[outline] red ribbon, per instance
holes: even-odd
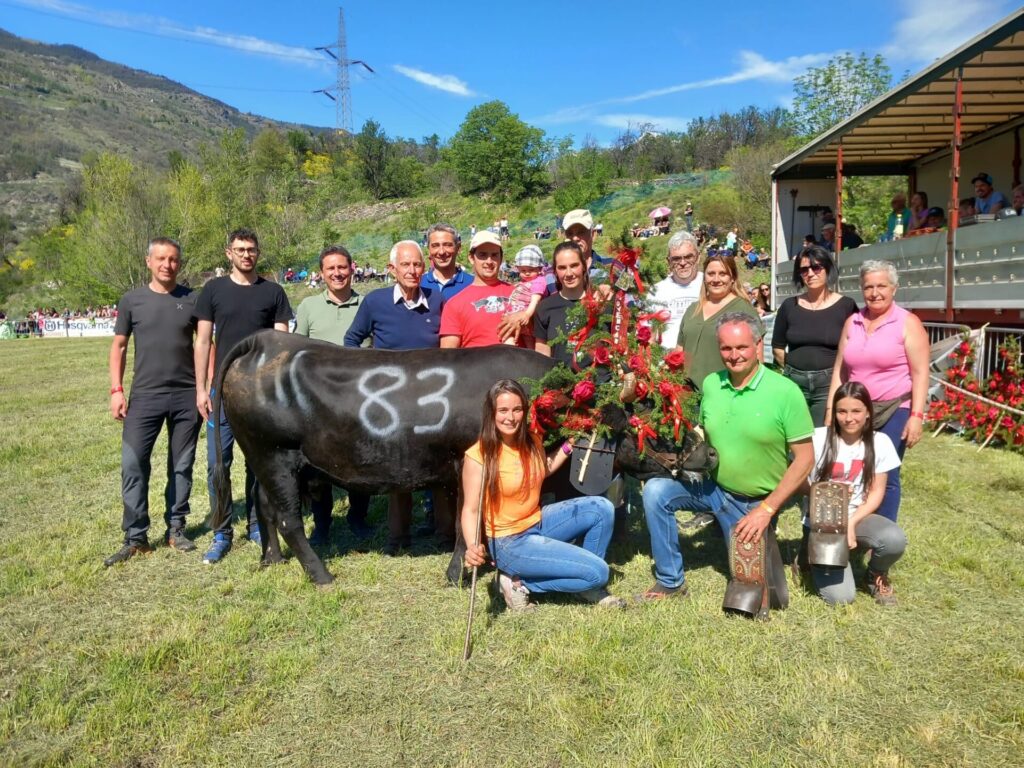
[[[600,315],[600,311],[601,303],[595,295],[589,292],[583,296],[582,300],[587,312],[587,319],[584,327],[579,329],[568,335],[568,340],[573,346],[573,359],[575,364],[576,353],[587,339],[592,329],[597,325]]]
[[[645,449],[645,438],[657,438],[657,433],[650,424],[645,421],[640,417],[635,415],[630,417],[629,422],[632,427],[636,430],[638,443],[638,452],[642,454]]]
[[[638,261],[641,251],[637,249],[627,249],[619,252],[615,255],[617,264],[613,264],[613,271],[615,266],[619,265],[631,274],[636,284],[638,293],[642,295],[645,291],[637,266]],[[612,283],[614,284],[615,280],[613,275]]]
[[[619,354],[624,354],[628,348],[628,332],[630,321],[630,313],[626,301],[626,291],[618,290],[615,295],[613,307],[612,332],[612,345]]]

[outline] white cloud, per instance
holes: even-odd
[[[130,14],[96,9],[83,5],[62,0],[12,0],[15,4],[47,14],[60,16],[112,28],[130,30],[157,36],[181,39],[240,51],[250,54],[294,61],[318,68],[329,67],[329,62],[309,49],[281,44],[251,36],[227,33],[213,28],[199,26],[187,27],[165,18],[141,14]]]
[[[949,53],[997,22],[1006,14],[1000,3],[994,3],[989,0],[930,0],[926,3],[905,1],[901,3],[907,15],[895,25],[895,34],[891,42],[882,51],[886,57],[897,61],[927,64]]]
[[[796,76],[805,72],[809,67],[818,66],[828,61],[835,54],[827,53],[792,56],[780,61],[769,61],[759,54],[751,51],[741,51],[739,55],[741,67],[731,74],[714,78],[690,82],[644,91],[635,95],[613,98],[598,103],[603,104],[622,104],[631,103],[687,91],[756,80],[762,80],[772,82],[790,82]]]
[[[821,53],[792,56],[780,61],[770,61],[754,51],[741,51],[739,55],[739,67],[732,73],[719,77],[683,83],[645,91],[631,95],[611,98],[587,104],[562,108],[546,115],[534,118],[529,122],[549,125],[588,122],[615,127],[624,127],[626,120],[654,122],[663,130],[684,130],[688,120],[680,118],[622,114],[601,114],[600,107],[629,104],[683,92],[755,80],[779,83],[788,83],[811,67],[826,63],[835,53]]]
[[[654,131],[685,131],[691,121],[687,118],[660,116],[636,113],[614,113],[594,116],[592,120],[598,124],[605,126],[622,129],[631,128],[635,129],[641,124],[652,124]]]
[[[424,85],[436,89],[461,96],[471,96],[475,95],[465,82],[452,75],[439,75],[430,73],[417,69],[400,65],[393,65],[393,69],[400,74]]]

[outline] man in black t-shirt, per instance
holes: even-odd
[[[552,343],[561,333],[570,333],[578,329],[569,327],[568,311],[580,302],[589,289],[589,281],[585,257],[579,245],[573,242],[565,242],[557,246],[553,254],[553,264],[558,292],[545,297],[538,306],[534,320],[535,350],[573,368],[575,351],[571,342]],[[577,361],[581,367],[589,366],[589,360]]]
[[[195,294],[176,282],[181,265],[181,246],[167,237],[150,241],[145,262],[152,276],[148,285],[125,294],[118,303],[118,314],[109,359],[111,386],[110,410],[113,418],[123,421],[122,447],[123,547],[103,561],[108,568],[137,554],[153,551],[148,541],[150,457],[164,422],[168,430],[168,452],[165,520],[167,527],[165,541],[177,551],[195,550],[195,545],[185,536],[184,527],[189,508],[193,466],[200,422],[194,407],[195,380],[193,350]],[[129,338],[133,336],[135,352],[130,404],[125,400],[123,384]]]
[[[256,233],[247,229],[238,229],[227,237],[226,255],[231,265],[230,275],[211,280],[203,288],[196,303],[195,313],[198,323],[195,347],[196,391],[196,406],[202,418],[207,419],[208,485],[212,510],[216,507],[212,477],[216,459],[215,433],[212,418],[212,393],[208,389],[207,377],[214,326],[216,330],[214,381],[224,357],[238,342],[259,330],[270,328],[286,332],[292,315],[290,304],[281,286],[258,277],[256,269],[260,249]],[[220,561],[231,548],[233,533],[230,517],[214,533],[214,540],[204,556],[204,563],[211,564]],[[255,513],[256,493],[255,476],[247,465],[245,487],[248,538],[255,542],[261,541]],[[233,458],[234,437],[222,408],[220,415],[222,453],[224,465],[229,474]]]

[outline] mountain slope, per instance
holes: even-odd
[[[312,131],[325,130],[275,121],[244,113],[168,79],[108,61],[76,46],[43,44],[20,38],[0,29],[0,137],[0,213],[11,215],[21,226],[43,223],[55,214],[63,181],[79,169],[78,163],[87,152],[117,152],[144,164],[166,168],[168,153],[175,150],[189,157],[196,154],[201,143],[214,141],[225,129],[242,128],[251,134],[267,127]]]

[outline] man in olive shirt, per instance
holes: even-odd
[[[719,349],[725,369],[708,375],[704,380],[700,416],[709,445],[717,451],[720,460],[713,477],[694,482],[663,478],[648,479],[643,492],[644,507],[655,565],[656,583],[642,596],[645,600],[687,595],[682,555],[675,513],[679,509],[711,512],[719,522],[727,544],[734,530],[739,541],[750,542],[760,538],[776,513],[809,475],[814,461],[811,439],[814,427],[802,393],[795,384],[758,361],[761,334],[760,319],[732,311],[717,321]]]
[[[194,401],[195,382],[193,352],[195,294],[176,282],[181,265],[181,247],[169,238],[154,238],[149,244],[145,263],[152,276],[148,285],[126,293],[119,302],[114,338],[109,357],[111,388],[110,410],[113,418],[123,422],[122,447],[123,546],[103,562],[108,567],[152,550],[148,540],[151,455],[164,423],[168,426],[168,452],[165,521],[167,525],[166,542],[179,552],[196,549],[184,532],[192,483],[192,473],[200,424]],[[125,399],[123,383],[129,337],[134,337],[135,355],[130,404]]]
[[[340,346],[344,346],[344,337],[356,314],[361,298],[360,294],[352,289],[352,260],[349,251],[341,245],[331,245],[322,251],[319,258],[320,268],[327,289],[321,294],[308,297],[301,302],[297,310],[295,333],[310,338],[329,342]],[[312,500],[311,507],[314,525],[309,543],[320,547],[328,542],[334,501],[332,486],[328,480],[322,479],[319,494]],[[369,502],[369,495],[349,491],[348,524],[354,533],[362,539],[371,533],[366,521]]]

